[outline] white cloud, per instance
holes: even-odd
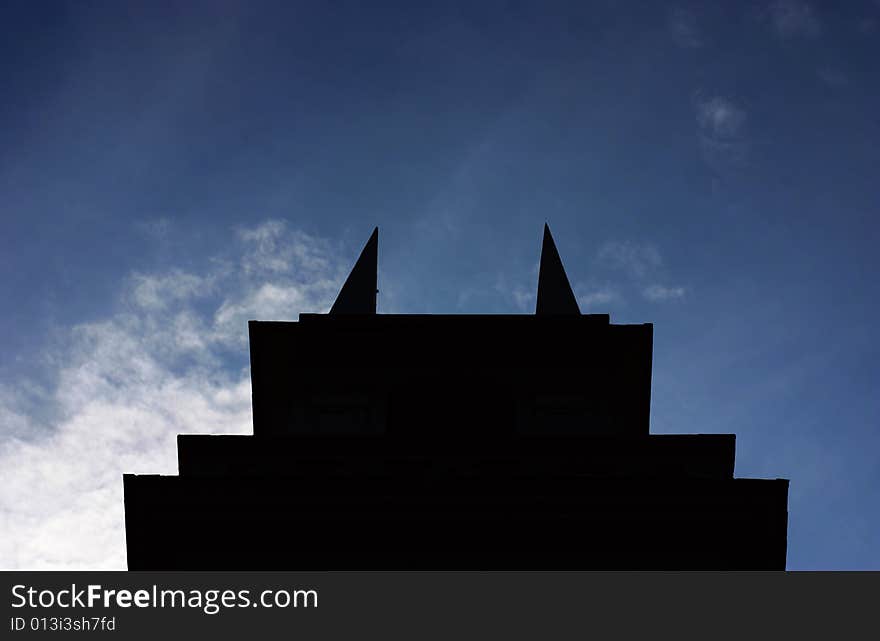
[[[251,292],[246,293],[238,299],[233,300],[227,299],[219,306],[214,315],[213,336],[224,343],[235,344],[244,347],[248,337],[240,331],[247,321],[258,316],[263,320],[279,320],[290,319],[290,310],[301,309],[310,293],[304,287],[293,284],[287,285],[264,283]],[[323,312],[327,309],[312,309],[312,311]]]
[[[135,223],[135,228],[143,232],[146,236],[158,241],[165,241],[169,239],[172,228],[172,224],[169,218],[165,217],[161,217],[148,220],[139,221]]]
[[[776,0],[769,5],[768,9],[771,22],[778,35],[784,38],[799,37],[816,37],[822,32],[822,25],[813,8],[810,4],[801,0]]]
[[[874,34],[877,30],[877,20],[871,17],[866,17],[858,20],[856,27],[859,33],[868,36]]]
[[[747,115],[744,109],[728,98],[719,95],[707,97],[698,92],[695,98],[696,117],[700,147],[704,160],[717,174],[724,174],[745,164],[748,157],[749,145],[745,135],[745,129],[747,122]]]
[[[746,112],[728,99],[718,96],[697,101],[697,120],[700,127],[705,133],[716,138],[733,138],[740,134],[746,119]]]
[[[494,290],[503,297],[511,301],[516,309],[523,313],[535,313],[537,287],[540,265],[539,260],[535,260],[529,270],[527,280],[518,280],[510,284],[508,275],[504,273],[498,273],[494,286]]]
[[[234,266],[217,262],[209,273],[197,274],[171,269],[161,273],[131,275],[118,310],[111,318],[71,328],[66,346],[48,355],[47,361],[57,367],[57,382],[45,393],[54,417],[50,430],[38,424],[36,408],[16,384],[0,385],[0,523],[0,568],[85,569],[125,568],[122,487],[122,473],[176,473],[175,437],[179,433],[251,433],[250,376],[246,368],[246,321],[250,318],[294,319],[299,311],[326,311],[346,269],[328,253],[328,243],[288,229],[283,223],[274,221],[241,232]],[[241,362],[229,367],[229,347],[237,349]]]
[[[242,259],[242,268],[246,274],[260,274],[267,275],[288,273],[294,265],[302,272],[310,274],[327,272],[330,266],[328,255],[331,251],[331,245],[323,240],[299,231],[289,230],[283,221],[271,220],[251,229],[240,229],[237,233],[247,250]]]
[[[583,313],[591,313],[590,308],[594,306],[605,305],[621,299],[617,291],[609,288],[602,288],[584,293],[577,296],[578,303]],[[601,310],[596,310],[596,312],[601,313]]]
[[[137,273],[132,276],[131,295],[138,306],[149,309],[162,309],[168,304],[211,293],[213,279],[204,278],[177,270],[159,276]]]
[[[19,408],[24,404],[24,392],[19,389],[14,389],[7,385],[0,384],[0,427],[2,435],[15,436],[19,436],[27,434],[32,427],[31,422],[28,417],[23,414]]]
[[[536,301],[536,292],[532,290],[522,287],[518,287],[511,291],[517,309],[524,312],[534,312]]]
[[[651,301],[664,301],[682,298],[686,293],[685,287],[677,286],[664,286],[656,282],[667,277],[667,270],[662,255],[656,246],[650,243],[638,243],[630,241],[612,241],[602,245],[597,254],[597,263],[606,267],[625,271],[636,290],[644,298]],[[596,289],[589,294],[579,297],[580,305],[585,306],[593,304],[605,304],[624,300],[618,287],[609,285]]]
[[[674,7],[670,9],[667,20],[667,25],[673,40],[678,46],[686,48],[701,48],[704,44],[704,40],[695,15],[692,11],[679,7]]]
[[[845,73],[839,69],[828,66],[823,66],[816,70],[819,78],[823,83],[832,88],[842,88],[849,84],[849,79]]]
[[[671,287],[657,284],[654,284],[645,288],[642,293],[645,298],[651,301],[660,302],[683,298],[686,292],[684,288],[679,286],[675,286]]]
[[[642,244],[626,241],[622,242],[610,241],[601,246],[597,255],[597,261],[605,266],[626,271],[634,278],[643,278],[663,266],[663,261],[659,251],[654,245],[648,243]]]

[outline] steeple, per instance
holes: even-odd
[[[545,222],[539,272],[539,277],[537,297],[536,314],[563,314],[568,315],[581,313],[567,277],[560,257],[547,224]]]
[[[329,314],[376,314],[377,298],[377,265],[378,243],[378,226],[373,231],[339,293],[336,300],[330,310]]]

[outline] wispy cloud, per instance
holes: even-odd
[[[57,383],[40,398],[53,406],[50,428],[39,425],[39,410],[17,382],[0,385],[0,524],[0,568],[124,568],[122,473],[176,473],[175,436],[179,433],[249,433],[251,429],[250,384],[246,361],[246,321],[250,318],[295,318],[299,311],[326,311],[346,269],[333,258],[325,241],[291,230],[281,222],[272,221],[240,232],[232,261],[217,261],[207,273],[189,273],[179,269],[130,276],[116,313],[108,318],[70,328],[65,346],[54,351],[45,359],[57,369]]]
[[[667,26],[670,34],[673,40],[678,46],[686,48],[699,48],[705,45],[703,36],[695,15],[693,11],[680,7],[674,7],[669,10],[667,21]]]
[[[651,273],[663,265],[662,256],[656,246],[648,243],[641,244],[628,241],[610,241],[603,244],[597,252],[597,262],[613,269],[622,269],[635,278],[642,278]]]
[[[254,228],[238,230],[238,236],[246,248],[240,263],[246,274],[260,274],[267,275],[289,273],[294,266],[299,270],[311,273],[326,272],[330,264],[328,257],[330,245],[325,241],[296,230],[290,230],[284,221],[270,220]]]
[[[668,286],[657,283],[667,278],[667,272],[662,255],[658,248],[653,243],[639,243],[631,241],[609,241],[600,247],[596,256],[596,264],[607,268],[624,272],[644,299],[654,302],[658,302],[682,298],[685,294],[685,288],[681,286]],[[594,296],[595,300],[589,302],[604,303],[624,300],[619,287],[605,286],[585,296]],[[583,305],[586,298],[579,298]]]
[[[697,106],[697,120],[700,127],[706,134],[718,139],[731,139],[737,137],[741,132],[746,120],[746,112],[730,100],[720,96],[713,96],[705,99],[698,99]]]
[[[700,149],[706,163],[718,174],[725,174],[744,165],[748,159],[749,145],[745,133],[747,122],[746,110],[729,98],[718,95],[707,96],[698,91],[695,97],[695,107]]]
[[[877,32],[878,20],[872,17],[864,17],[857,21],[856,28],[861,35],[869,36]]]
[[[210,294],[213,288],[213,280],[178,270],[173,270],[165,274],[146,274],[136,273],[132,276],[130,285],[133,302],[139,307],[152,310],[159,310],[188,299]]]
[[[645,288],[642,293],[647,300],[658,302],[668,301],[681,298],[685,296],[685,288],[679,286],[671,287],[655,284]]]
[[[534,312],[535,307],[536,295],[535,291],[530,290],[524,287],[517,287],[510,291],[516,307],[520,312]]]
[[[771,23],[777,34],[782,38],[803,37],[816,37],[822,33],[822,25],[813,7],[808,3],[802,0],[776,0],[767,7]]]
[[[848,77],[842,70],[828,66],[823,66],[817,69],[817,74],[822,83],[823,83],[829,87],[837,89],[844,87],[850,83]]]
[[[579,306],[583,312],[587,312],[590,307],[597,305],[606,305],[620,299],[620,295],[616,290],[607,288],[600,289],[577,294],[576,296]]]

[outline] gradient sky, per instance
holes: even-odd
[[[373,226],[380,225],[380,312],[532,313],[543,222],[549,221],[583,312],[610,313],[614,322],[655,323],[652,433],[737,433],[737,476],[790,477],[789,569],[880,569],[880,351],[876,337],[880,184],[880,2],[763,1],[759,2],[231,2],[4,2],[0,14],[0,301],[0,568],[124,567],[121,472],[175,473],[174,436],[179,432],[250,432],[246,319],[294,319],[300,311],[325,311]]]

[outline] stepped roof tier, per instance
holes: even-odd
[[[178,476],[124,475],[125,515],[129,569],[283,570],[380,569],[785,569],[788,480],[734,479],[735,436],[731,434],[653,435],[649,434],[653,325],[613,325],[606,314],[581,314],[550,232],[545,226],[535,315],[385,315],[376,313],[378,230],[374,230],[329,314],[300,314],[298,322],[249,322],[254,429],[253,436],[179,435]]]

